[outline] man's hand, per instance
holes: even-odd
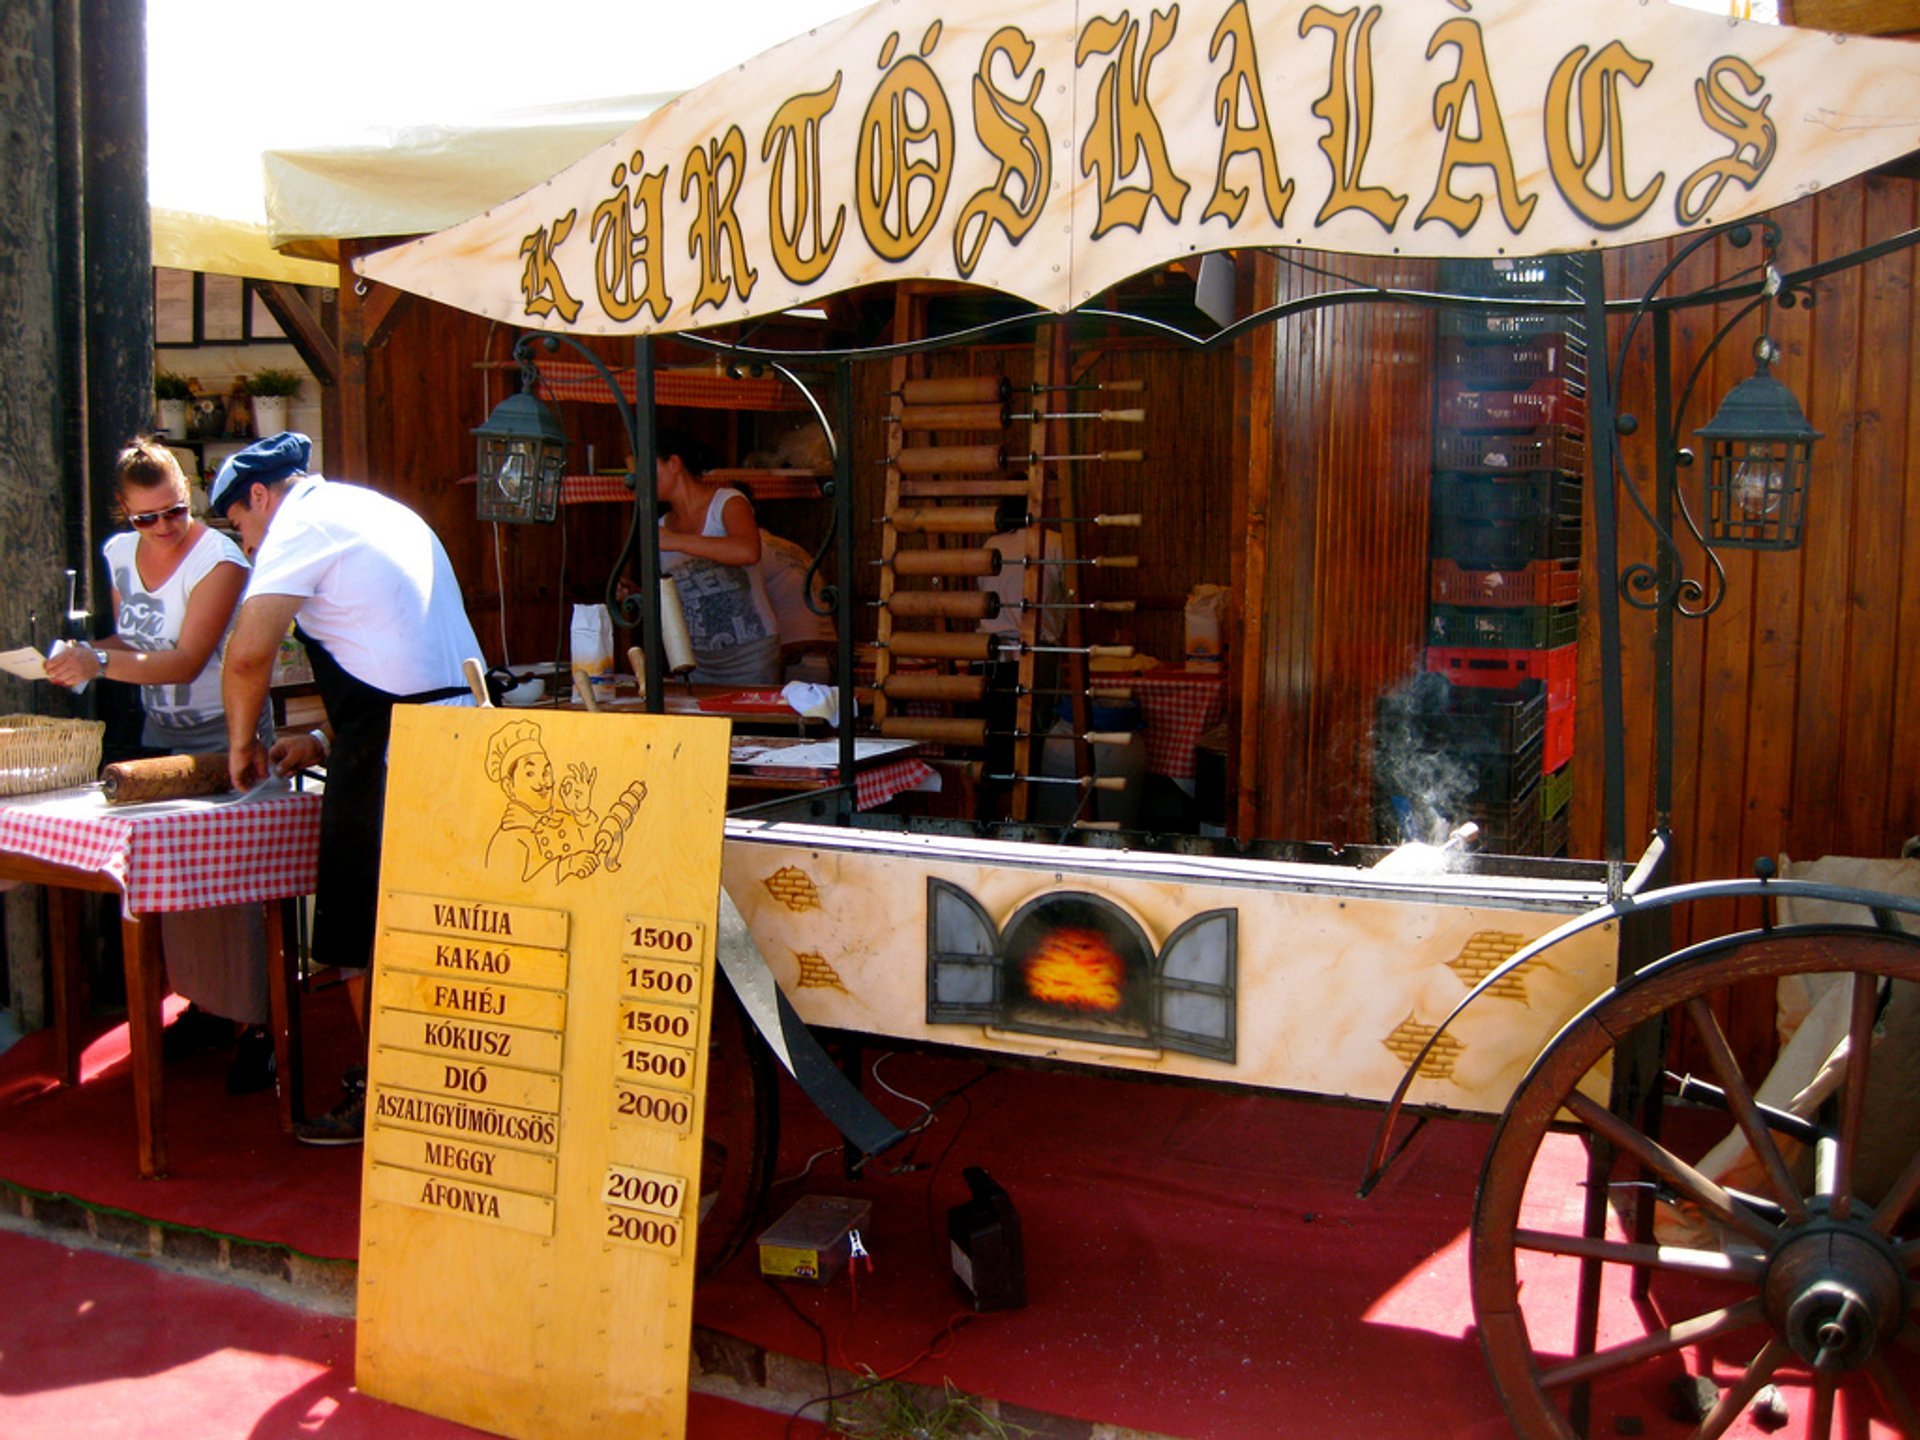
[[[229,748],[229,775],[234,788],[243,791],[271,776],[270,761],[266,750],[257,739],[249,739],[245,745]]]
[[[274,774],[283,776],[318,765],[326,759],[326,752],[309,731],[277,738],[268,756]]]

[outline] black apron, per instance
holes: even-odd
[[[376,921],[387,758],[393,706],[404,703],[427,703],[469,693],[464,684],[399,697],[351,676],[328,651],[295,626],[295,634],[305,647],[333,735],[323,797],[312,947],[316,963],[355,970],[371,966]]]

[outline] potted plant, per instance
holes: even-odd
[[[245,383],[248,394],[252,397],[256,433],[262,436],[271,435],[287,429],[288,400],[299,393],[303,379],[297,372],[284,369],[264,368],[246,377]]]
[[[167,370],[157,370],[154,379],[154,391],[156,399],[156,428],[164,436],[171,438],[186,438],[186,407],[193,394],[191,382],[185,377]]]

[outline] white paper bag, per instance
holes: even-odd
[[[604,604],[576,604],[573,608],[571,627],[570,668],[573,675],[605,688],[612,686],[614,675],[613,627],[610,612]]]
[[[1224,639],[1228,592],[1226,587],[1214,584],[1197,584],[1191,591],[1184,605],[1186,669],[1198,671],[1219,672],[1224,665]]]

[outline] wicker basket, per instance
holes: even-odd
[[[19,795],[86,784],[96,780],[100,764],[104,727],[102,722],[17,714],[0,716],[0,796]]]

